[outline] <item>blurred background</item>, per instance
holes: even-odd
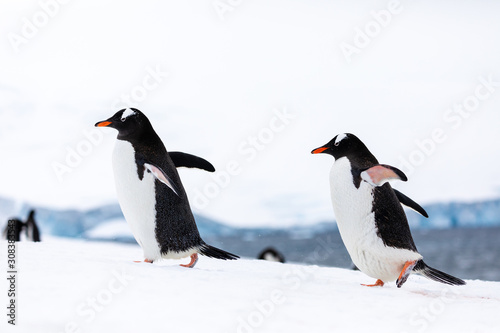
[[[309,154],[339,133],[355,133],[380,161],[405,171],[410,181],[392,185],[425,207],[431,217],[427,219],[408,213],[416,244],[428,264],[464,278],[500,280],[500,241],[500,179],[495,173],[500,160],[500,112],[500,4],[495,1],[361,1],[209,0],[175,1],[4,1],[0,5],[0,227],[4,227],[11,216],[24,220],[33,207],[43,242],[44,235],[135,243],[117,203],[110,158],[117,133],[111,129],[96,129],[93,125],[127,106],[137,107],[147,115],[169,151],[183,151],[206,158],[218,169],[212,174],[199,170],[180,170],[202,236],[208,242],[244,256],[255,257],[265,246],[274,245],[290,261],[347,267],[351,264],[335,225],[329,190],[330,157]],[[332,251],[315,255],[326,244]]]

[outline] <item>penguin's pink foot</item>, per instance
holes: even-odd
[[[133,261],[136,263],[140,263],[144,262],[149,263],[153,263],[153,261],[148,259],[144,259],[144,261]]]
[[[362,284],[363,286],[372,287],[380,286],[380,287],[384,286],[384,282],[382,280],[378,279],[375,283],[375,284],[368,285],[366,284]]]
[[[400,288],[406,281],[411,273],[413,269],[417,263],[417,260],[413,260],[415,261],[407,261],[404,266],[396,282],[397,287]]]
[[[190,263],[186,265],[187,264],[180,264],[180,266],[189,268],[193,268],[197,262],[198,260],[198,255],[199,254],[195,253],[191,255],[191,259]]]

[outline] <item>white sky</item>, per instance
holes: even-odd
[[[56,207],[89,207],[116,201],[110,158],[116,134],[112,129],[96,130],[93,123],[107,118],[123,106],[135,106],[147,114],[169,150],[182,150],[211,160],[218,172],[218,186],[211,174],[197,170],[184,170],[181,174],[195,211],[230,224],[243,226],[305,224],[333,218],[328,180],[332,157],[309,155],[312,149],[321,146],[338,133],[351,132],[360,137],[380,161],[403,169],[410,181],[393,185],[422,204],[455,200],[473,201],[500,195],[500,180],[494,174],[499,163],[500,87],[500,4],[494,1],[400,1],[389,20],[387,13],[390,1],[292,1],[278,0],[242,1],[220,17],[212,0],[172,1],[119,1],[72,1],[43,9],[38,1],[10,1],[0,3],[0,136],[0,195]],[[67,157],[73,164],[60,182],[52,167],[54,163],[66,164]],[[347,62],[340,45],[357,45],[361,45]],[[78,149],[86,154],[79,161],[67,151]],[[453,105],[465,103],[470,110],[458,114]],[[363,40],[358,31],[368,28],[372,37]],[[419,164],[411,171],[404,160]],[[85,133],[95,133],[91,143]],[[434,134],[437,144],[428,143]],[[276,115],[289,114],[284,120]]]

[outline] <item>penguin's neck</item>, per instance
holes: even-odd
[[[139,154],[142,158],[150,158],[155,155],[158,156],[166,156],[167,154],[166,149],[158,135],[153,131],[152,133],[134,136],[120,137],[119,135],[117,142],[121,141],[130,144],[135,152]]]
[[[117,137],[118,140],[127,141],[133,145],[136,150],[138,149],[135,147],[149,147],[157,149],[165,149],[163,144],[160,138],[153,128],[150,124],[145,124],[144,127],[136,131],[129,133],[119,133]]]

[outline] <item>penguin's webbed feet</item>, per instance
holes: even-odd
[[[417,263],[417,260],[413,260],[415,261],[407,261],[404,266],[396,282],[397,287],[399,288],[405,283],[413,269]]]
[[[367,285],[369,284],[361,284],[362,286],[373,287],[380,286],[380,287],[384,286],[384,282],[382,280],[378,279],[377,280],[375,283],[376,284]]]
[[[190,256],[191,260],[189,264],[180,264],[180,266],[189,268],[193,268],[196,264],[198,260],[198,255],[199,254],[195,253]]]
[[[143,260],[145,261],[133,261],[136,263],[140,263],[144,262],[149,263],[153,263],[153,260],[145,259]]]

